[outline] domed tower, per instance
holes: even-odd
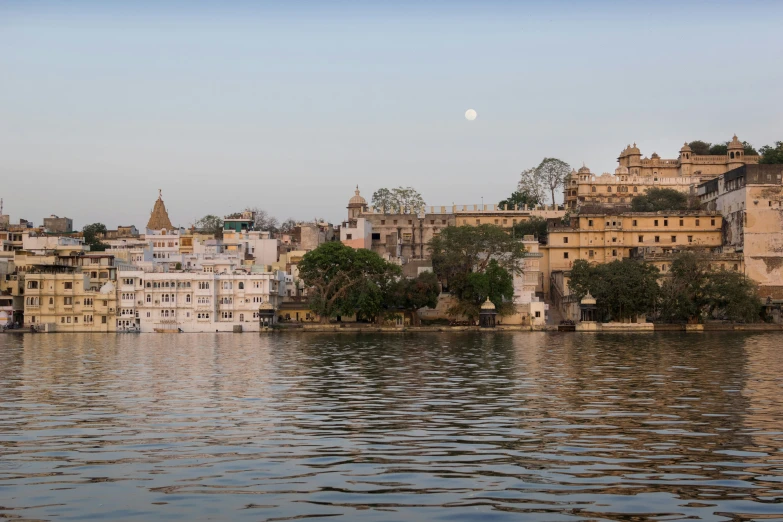
[[[624,165],[629,168],[631,175],[636,175],[640,174],[641,170],[641,157],[642,155],[639,148],[637,146],[634,142],[633,145],[627,149],[627,165]]]
[[[693,167],[692,150],[686,142],[680,150],[679,162],[680,164],[680,176],[684,177],[688,177],[692,176]]]
[[[735,134],[732,140],[727,147],[727,156],[728,161],[727,165],[728,171],[744,165],[744,147]]]
[[[365,199],[361,196],[357,185],[354,196],[350,199],[347,207],[348,211],[348,216],[349,220],[354,220],[359,218],[362,212],[366,212],[367,208],[367,203]]]

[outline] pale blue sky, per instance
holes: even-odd
[[[440,1],[391,3],[349,1],[335,2],[12,2],[0,0],[0,196],[15,223],[21,216],[38,224],[51,213],[73,217],[77,228],[91,222],[144,225],[160,187],[174,223],[187,225],[205,213],[226,214],[249,205],[265,208],[278,217],[343,219],[347,202],[357,182],[367,198],[380,186],[412,185],[431,205],[494,203],[514,190],[519,171],[550,155],[599,172],[613,170],[619,150],[635,140],[644,153],[674,158],[684,140],[726,141],[735,133],[757,146],[783,139],[783,2],[575,2]],[[469,107],[478,110],[478,120],[469,123],[462,116]]]

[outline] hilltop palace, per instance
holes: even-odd
[[[627,146],[618,157],[618,166],[613,175],[608,173],[596,176],[585,165],[577,171],[573,171],[564,184],[564,200],[566,208],[573,209],[586,205],[629,204],[633,197],[645,192],[652,187],[673,189],[696,196],[696,188],[699,184],[713,179],[731,170],[750,164],[757,164],[760,156],[754,155],[746,156],[743,145],[735,134],[729,144],[725,155],[695,155],[687,143],[683,145],[677,159],[662,159],[655,151],[650,158],[643,157],[636,143]]]

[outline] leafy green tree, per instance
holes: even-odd
[[[440,286],[436,275],[432,272],[423,272],[415,278],[401,278],[390,285],[387,294],[387,308],[392,309],[401,309],[411,314],[414,325],[419,326],[421,321],[417,311],[424,307],[436,308],[438,301],[438,297],[440,293]]]
[[[726,155],[728,152],[728,147],[726,142],[722,144],[716,144],[712,145],[709,149],[709,155]]]
[[[548,234],[548,223],[546,219],[535,216],[528,220],[520,222],[513,226],[512,233],[515,238],[521,239],[527,235],[532,235],[541,243],[545,244],[547,242]]]
[[[101,241],[101,236],[107,232],[107,229],[105,225],[101,223],[92,223],[94,224],[85,225],[82,231],[85,244],[89,246],[91,251],[103,251],[106,249],[106,245]]]
[[[767,145],[760,148],[761,157],[758,163],[765,164],[783,164],[783,141],[777,141],[774,146]]]
[[[476,226],[447,227],[431,241],[430,246],[434,270],[439,279],[459,301],[458,310],[470,317],[478,316],[478,308],[489,295],[500,313],[506,313],[510,308],[504,305],[504,298],[510,298],[513,294],[513,283],[509,292],[507,281],[513,281],[513,275],[520,272],[525,250],[521,242],[499,227],[494,225],[485,224]]]
[[[738,272],[722,269],[710,271],[708,278],[708,284],[704,292],[708,296],[709,314],[711,318],[747,323],[759,321],[761,312],[761,303],[757,293],[758,289],[755,282]]]
[[[692,151],[693,155],[710,155],[710,150],[711,144],[700,140],[695,140],[688,144]]]
[[[589,292],[596,300],[598,315],[606,320],[622,320],[651,314],[655,309],[660,289],[657,281],[659,274],[658,268],[629,258],[605,264],[591,265],[583,260],[576,260],[572,267],[569,284],[572,293],[577,299],[581,299]]]
[[[524,205],[528,205],[528,207],[533,207],[541,204],[542,201],[532,194],[526,191],[517,190],[511,194],[508,198],[502,200],[498,203],[498,207],[511,209],[518,208],[524,208]]]
[[[687,210],[698,209],[699,205],[698,200],[680,192],[674,189],[652,187],[645,193],[634,197],[631,202],[631,209],[635,212],[647,212],[668,211]]]
[[[756,284],[739,272],[711,269],[708,256],[687,252],[677,254],[673,261],[668,275],[662,283],[660,306],[660,319],[669,322],[702,322],[709,319],[718,319],[739,322],[753,322],[759,320],[761,309],[761,303],[758,297]]]
[[[206,215],[200,219],[194,224],[196,228],[208,234],[212,234],[217,238],[223,238],[223,228],[224,222],[220,217],[213,215]]]
[[[748,142],[747,141],[743,141],[744,155],[758,155],[758,151]]]
[[[372,195],[372,206],[376,208],[383,208],[384,212],[388,213],[407,214],[416,214],[425,210],[425,203],[421,195],[416,190],[411,187],[398,187],[393,189],[383,188],[379,189]]]
[[[676,256],[672,262],[668,275],[662,283],[660,309],[659,318],[666,322],[686,322],[690,323],[699,322],[703,320],[708,302],[705,291],[709,266],[704,256],[691,252],[685,252]]]
[[[358,313],[366,317],[374,317],[382,309],[383,287],[391,277],[399,274],[400,268],[389,263],[373,252],[365,249],[354,249],[337,242],[327,242],[304,255],[298,266],[300,278],[308,289],[308,294],[311,310],[318,314],[324,323],[334,316]]]

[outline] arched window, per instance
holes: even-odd
[[[243,290],[244,288],[244,284],[243,282],[239,282],[238,287],[239,290]]]
[[[191,296],[192,295],[188,294],[186,296],[186,303],[191,303]]]
[[[638,188],[634,186],[633,188],[633,192],[636,193],[638,192]]]
[[[730,158],[734,159],[735,155],[734,152],[731,152],[730,154]]]
[[[596,188],[594,185],[591,189],[592,192],[596,192]]]
[[[607,192],[612,192],[612,187],[610,186],[607,187]]]

